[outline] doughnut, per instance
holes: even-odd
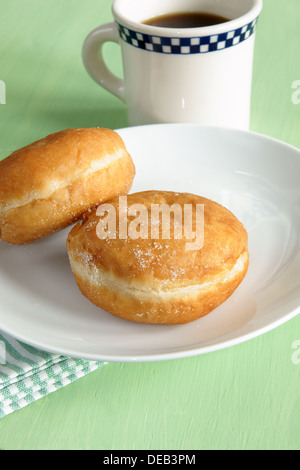
[[[132,160],[120,136],[112,130],[101,128],[80,128],[60,131],[15,151],[9,156],[0,162],[0,239],[8,243],[20,245],[31,243],[75,223],[86,212],[96,207],[104,201],[120,194],[127,194],[131,187],[135,173],[135,168]]]
[[[182,324],[194,321],[206,315],[223,303],[233,294],[246,275],[249,262],[247,231],[239,220],[228,209],[213,201],[203,197],[191,194],[166,191],[146,191],[113,198],[89,213],[71,229],[67,239],[67,248],[72,272],[79,290],[90,302],[114,316],[133,322],[168,325]],[[189,213],[184,211],[186,207],[190,209]],[[202,219],[200,211],[202,207]]]

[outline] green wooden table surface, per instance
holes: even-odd
[[[260,337],[228,349],[192,358],[152,363],[109,363],[102,368],[0,420],[0,449],[145,449],[149,450],[242,449],[300,449],[300,366],[292,362],[293,342],[300,339],[300,315],[287,323]],[[93,82],[84,69],[81,59],[81,46],[87,34],[99,24],[112,20],[110,0],[0,0],[0,78],[6,85],[6,104],[0,104],[0,156],[4,157],[14,150],[55,131],[72,127],[102,126],[115,129],[127,126],[125,105]],[[255,53],[251,129],[300,147],[300,94],[293,88],[300,79],[300,0],[265,0],[257,32]],[[107,45],[104,53],[116,74],[121,74],[120,50],[117,45]]]

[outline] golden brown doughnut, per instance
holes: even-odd
[[[55,133],[14,152],[0,163],[0,238],[8,243],[17,244],[26,244],[46,236],[75,222],[88,210],[95,207],[104,201],[120,194],[126,194],[131,187],[135,172],[134,164],[120,136],[112,130],[100,128],[83,128],[79,129],[69,129]]]
[[[118,317],[135,322],[163,324],[181,324],[193,321],[207,314],[224,302],[234,292],[245,276],[248,268],[247,232],[240,221],[228,210],[217,203],[199,196],[190,194],[159,191],[148,191],[129,195],[127,199],[128,209],[133,204],[141,204],[146,207],[149,215],[147,225],[148,237],[144,234],[144,239],[120,238],[119,219],[120,200],[117,196],[108,202],[117,214],[116,238],[98,239],[99,213],[95,210],[89,214],[71,230],[67,241],[67,245],[71,267],[81,293],[97,306]],[[204,206],[204,243],[201,249],[187,250],[187,237],[175,238],[175,217],[171,216],[170,239],[162,239],[162,218],[159,227],[159,238],[151,239],[150,232],[151,219],[150,213],[154,204],[158,205],[165,204],[169,205],[178,204],[182,208],[188,203],[195,209],[197,204]],[[129,214],[125,221],[129,226],[136,219]],[[193,210],[193,228],[195,224],[195,210]]]

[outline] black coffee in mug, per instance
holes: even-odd
[[[143,21],[143,24],[154,26],[170,28],[193,28],[209,26],[224,23],[231,20],[222,16],[210,13],[204,12],[184,12],[180,13],[175,13],[163,15],[151,18],[147,20]]]

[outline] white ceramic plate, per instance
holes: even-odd
[[[123,129],[119,132],[135,162],[137,172],[132,192],[151,189],[185,191],[211,198],[229,208],[244,224],[249,235],[250,267],[245,279],[230,299],[207,316],[190,324],[175,326],[147,325],[131,323],[114,317],[94,306],[79,293],[70,269],[65,243],[69,229],[34,244],[22,247],[10,246],[0,241],[0,329],[24,342],[48,351],[82,358],[109,361],[148,361],[178,358],[200,354],[224,348],[258,336],[285,322],[300,312],[300,248],[299,244],[300,222],[300,151],[288,145],[254,133],[177,124],[165,124]]]

